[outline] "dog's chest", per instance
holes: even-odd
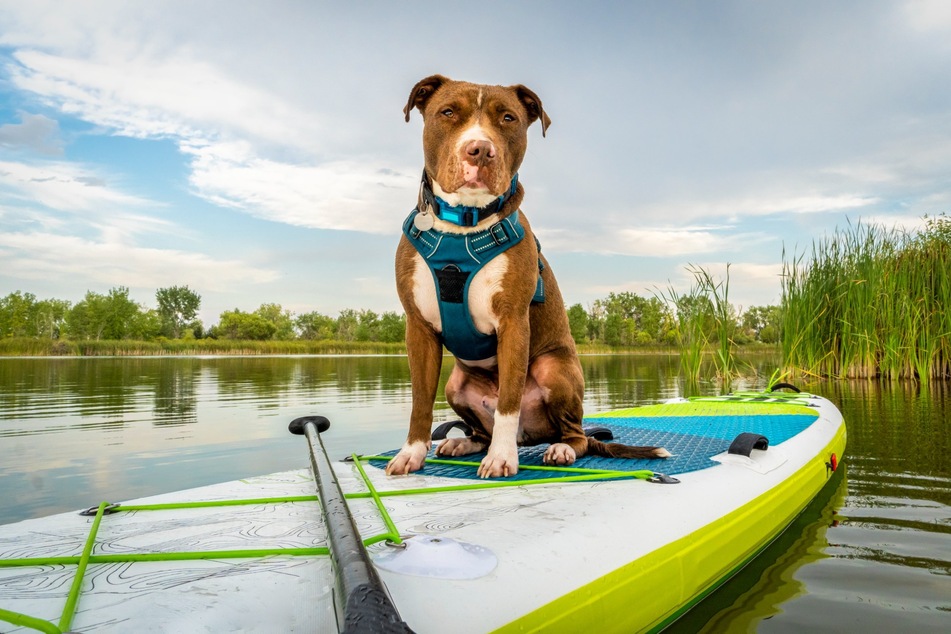
[[[496,332],[499,324],[498,317],[493,310],[492,301],[494,296],[503,290],[503,279],[508,267],[509,257],[503,252],[488,262],[477,271],[470,282],[467,296],[468,308],[473,324],[480,333],[490,335]],[[419,253],[415,253],[413,257],[414,272],[413,277],[413,300],[424,318],[439,332],[443,332],[443,327],[436,285],[433,275],[428,265]]]

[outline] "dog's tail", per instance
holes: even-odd
[[[621,458],[666,458],[672,455],[664,447],[646,446],[632,446],[615,443],[605,443],[589,437],[588,440],[588,453],[604,457]]]

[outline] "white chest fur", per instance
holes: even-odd
[[[508,266],[508,254],[502,253],[490,261],[477,272],[469,285],[468,302],[469,311],[476,329],[483,334],[494,334],[499,326],[498,318],[492,307],[492,298],[503,290],[502,282]],[[413,294],[416,305],[420,310],[423,316],[438,332],[442,332],[443,328],[438,303],[435,281],[427,264],[417,252],[413,259],[414,268],[413,277]]]

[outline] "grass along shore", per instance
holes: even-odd
[[[922,381],[951,378],[951,219],[943,215],[926,219],[925,229],[915,234],[869,225],[855,224],[813,244],[811,259],[804,263],[802,255],[787,262],[784,253],[782,346],[784,363],[791,370],[824,377],[845,378],[917,379]]]
[[[125,340],[75,341],[21,338],[0,339],[0,356],[69,356],[86,357],[109,356],[187,356],[210,355],[308,355],[321,354],[325,355],[346,354],[360,355],[405,354],[405,345],[401,343],[312,340],[265,341],[243,340],[191,339],[145,341]]]
[[[404,343],[389,343],[321,340],[257,341],[223,340],[208,339],[143,341],[127,340],[90,341],[41,340],[29,338],[0,339],[0,357],[34,357],[73,356],[78,357],[121,356],[279,355],[404,355],[406,351]],[[606,354],[665,354],[678,355],[682,353],[680,347],[659,345],[628,347],[614,347],[596,343],[585,343],[577,346],[579,354],[591,355]],[[740,347],[747,351],[779,351],[778,345],[755,343]],[[704,351],[708,354],[715,354],[712,346]]]

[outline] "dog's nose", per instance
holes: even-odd
[[[467,162],[474,165],[479,165],[484,164],[492,160],[496,157],[496,150],[494,146],[490,141],[484,140],[473,140],[466,144],[464,149]]]

